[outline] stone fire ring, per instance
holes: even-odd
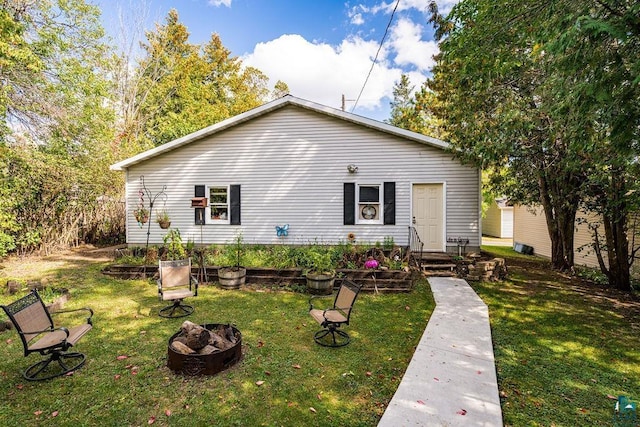
[[[174,339],[180,335],[182,331],[176,333],[168,340],[168,359],[167,366],[176,373],[192,376],[203,375],[213,375],[229,368],[238,362],[241,358],[242,337],[240,331],[232,325],[224,325],[231,327],[236,338],[236,343],[231,347],[222,351],[209,354],[183,354],[174,350],[171,345]],[[201,326],[211,331],[215,329],[222,324],[202,324]]]

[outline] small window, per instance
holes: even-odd
[[[382,222],[381,201],[380,191],[381,185],[375,184],[377,185],[358,185],[357,198],[357,210],[356,215],[358,219],[358,223],[368,223],[377,224]]]
[[[229,222],[229,188],[226,186],[211,186],[209,189],[209,207],[210,213],[209,217],[212,222]]]

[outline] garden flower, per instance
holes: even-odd
[[[369,259],[364,263],[365,268],[370,269],[374,269],[379,267],[379,264],[377,260],[373,259]]]

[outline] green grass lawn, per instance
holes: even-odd
[[[24,382],[19,371],[37,360],[36,354],[23,358],[22,347],[14,330],[0,334],[0,425],[148,425],[152,420],[154,425],[285,426],[375,426],[394,393],[433,308],[433,299],[425,281],[409,294],[360,294],[349,327],[353,343],[340,349],[321,348],[312,341],[317,326],[308,314],[307,295],[292,292],[224,291],[212,286],[202,286],[199,297],[192,299],[197,311],[187,319],[197,323],[234,323],[243,334],[243,358],[237,366],[214,376],[196,378],[177,376],[166,367],[168,338],[178,330],[183,319],[167,320],[156,315],[164,304],[157,300],[155,282],[139,280],[115,280],[99,273],[104,264],[52,259],[30,263],[24,260],[2,271],[5,277],[48,278],[51,284],[71,289],[72,297],[66,308],[90,306],[95,310],[95,327],[76,347],[88,356],[87,364],[73,375],[39,383]],[[517,254],[507,248],[485,248],[508,259],[509,280],[495,283],[471,283],[489,307],[505,426],[612,426],[614,400],[620,393],[640,402],[640,302],[635,298],[552,272],[545,262]],[[2,294],[0,302],[7,303],[17,297]]]
[[[610,398],[625,394],[640,403],[640,302],[637,298],[552,272],[547,262],[518,254],[507,248],[485,247],[496,255],[508,257],[509,280],[499,283],[471,284],[489,307],[493,340],[505,426],[611,426],[615,401]]]
[[[183,426],[202,425],[237,426],[318,425],[370,426],[376,424],[396,389],[435,304],[425,281],[409,294],[361,294],[356,303],[348,331],[353,339],[350,345],[336,349],[321,347],[314,343],[313,334],[319,327],[308,314],[308,295],[290,292],[225,291],[213,286],[202,286],[198,297],[191,299],[197,311],[187,319],[197,323],[234,323],[243,335],[243,359],[234,367],[217,375],[193,378],[174,375],[166,366],[168,340],[185,319],[163,319],[156,312],[167,303],[158,301],[155,283],[142,280],[116,280],[103,276],[100,271],[104,264],[64,266],[56,263],[47,271],[41,271],[53,284],[71,289],[72,298],[65,308],[92,307],[94,311],[94,329],[77,344],[77,350],[87,354],[87,364],[72,376],[36,383],[24,381],[20,371],[38,360],[38,354],[23,358],[21,342],[14,330],[2,332],[0,347],[0,425],[142,425],[162,425]],[[0,301],[6,303],[16,299],[2,294]]]

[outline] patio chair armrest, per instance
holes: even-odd
[[[69,335],[69,330],[65,327],[59,327],[57,328],[52,328],[43,330],[29,331],[19,331],[19,334],[24,335],[35,335],[43,333],[50,333],[54,331],[59,330],[65,332],[66,336],[67,339]]]
[[[312,295],[309,299],[308,301],[309,305],[309,311],[313,309],[312,299],[327,298],[334,298],[334,295]]]
[[[198,295],[198,289],[199,283],[197,279],[194,275],[190,275],[191,281],[191,282],[195,287],[194,297]]]
[[[87,311],[89,314],[87,318],[87,323],[92,325],[92,318],[94,314],[93,310],[91,308],[87,307],[83,307],[83,308],[64,310],[60,310],[50,313],[54,315],[65,313],[70,313],[82,311]]]

